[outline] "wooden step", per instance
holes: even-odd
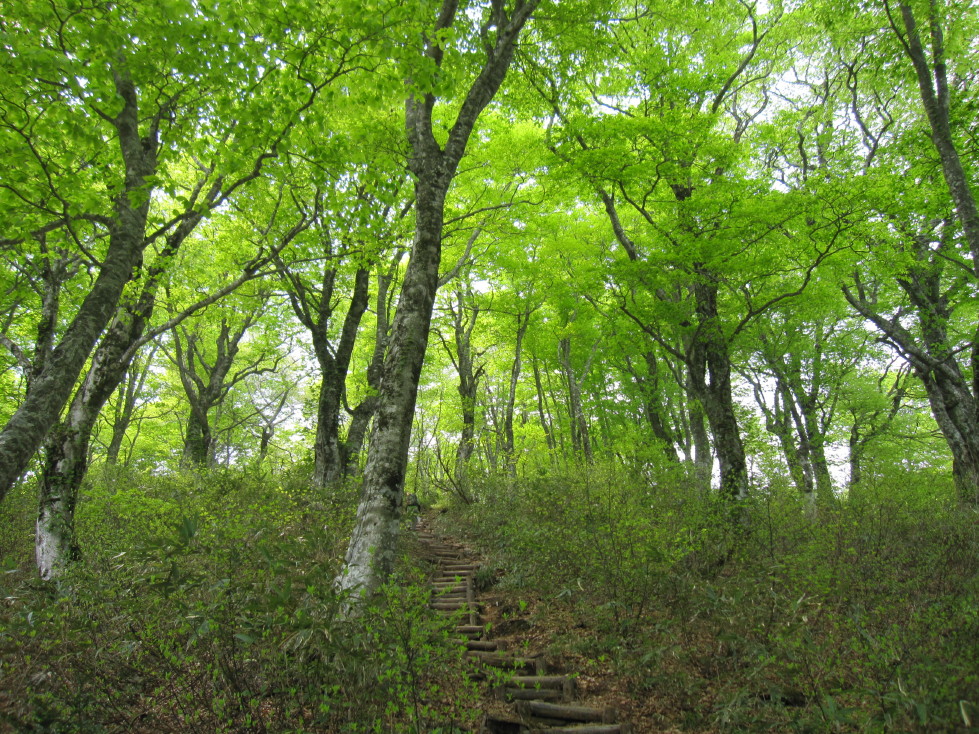
[[[535,728],[531,730],[534,734],[632,734],[633,730],[631,725],[627,723],[618,723],[614,724],[590,724],[540,728]]]
[[[468,650],[485,651],[496,651],[498,648],[498,644],[496,641],[488,640],[471,640],[466,640],[466,646]]]
[[[516,688],[529,691],[550,691],[557,695],[540,696],[540,700],[547,700],[568,702],[574,699],[576,692],[575,680],[571,677],[554,675],[550,676],[541,675],[537,676],[514,676],[502,685],[506,688]]]
[[[485,628],[481,625],[472,625],[464,624],[456,626],[455,630],[456,632],[475,639],[480,637],[485,633]]]
[[[429,604],[430,608],[439,611],[447,611],[466,610],[467,613],[471,613],[476,611],[476,605],[472,605],[464,599],[460,600],[452,601],[434,601]]]
[[[601,709],[578,705],[556,704],[544,702],[528,701],[519,701],[516,708],[521,715],[551,720],[603,723],[615,723],[617,715],[614,709],[608,708]]]
[[[497,698],[510,702],[519,700],[532,701],[544,701],[559,702],[567,700],[563,696],[561,690],[543,689],[531,689],[508,687],[500,687],[496,689]]]
[[[468,596],[464,594],[454,594],[452,595],[436,595],[431,598],[431,603],[439,603],[446,604],[451,603],[461,606],[468,602]]]
[[[541,675],[544,671],[544,665],[542,660],[538,658],[522,658],[498,652],[471,651],[467,653],[467,657],[480,664],[491,667],[511,670],[515,673],[527,675]]]

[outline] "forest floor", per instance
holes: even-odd
[[[475,633],[508,655],[542,662],[548,675],[573,677],[574,704],[612,710],[636,732],[709,734],[733,732],[979,732],[979,525],[975,514],[910,491],[851,498],[812,521],[792,505],[758,500],[748,507],[753,524],[727,524],[672,485],[660,492],[608,480],[598,489],[574,486],[595,476],[578,472],[526,489],[505,485],[476,505],[428,514],[435,537],[452,537],[464,546],[481,617]],[[514,717],[498,691],[512,670],[478,682],[452,615],[432,607],[433,576],[442,572],[441,587],[456,586],[449,565],[439,571],[405,532],[405,563],[358,616],[343,619],[334,585],[356,509],[349,500],[312,506],[260,481],[218,476],[199,486],[156,477],[131,486],[129,480],[82,505],[79,525],[87,556],[58,585],[38,581],[31,560],[34,505],[26,489],[0,509],[0,731],[166,732],[475,732],[486,714]]]
[[[617,670],[610,657],[603,655],[591,656],[583,651],[603,645],[601,632],[585,623],[568,609],[553,605],[533,590],[518,591],[500,584],[502,576],[495,574],[488,579],[483,575],[479,584],[490,588],[477,592],[479,623],[486,629],[485,638],[494,642],[502,653],[541,661],[544,675],[567,676],[575,681],[574,705],[616,712],[616,721],[628,722],[634,734],[671,734],[682,731],[709,734],[717,729],[683,727],[684,711],[682,702],[669,695],[649,695],[638,697],[633,693],[630,678]],[[482,720],[513,718],[512,709],[486,684],[481,687]],[[459,543],[451,528],[443,522],[438,537],[446,542]],[[467,554],[478,563],[478,552],[467,548]],[[420,551],[416,538],[413,552],[417,555]],[[425,527],[435,516],[430,516],[425,522]]]

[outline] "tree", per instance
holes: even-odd
[[[974,71],[946,52],[975,36],[975,14],[957,6],[931,2],[924,13],[907,3],[877,5],[850,9],[860,34],[834,35],[841,56],[849,60],[846,65],[852,101],[849,112],[861,131],[865,147],[871,147],[862,164],[877,215],[861,231],[867,257],[843,286],[848,303],[863,317],[874,324],[886,340],[908,361],[927,392],[932,412],[953,456],[953,477],[963,502],[979,503],[979,400],[974,378],[979,358],[979,341],[973,328],[974,310],[969,293],[979,273],[976,204],[959,150],[972,131],[958,109],[971,102],[965,81]],[[932,150],[921,146],[921,123],[926,123]],[[879,64],[879,53],[905,63]],[[881,88],[900,90],[905,94],[881,95]],[[909,104],[915,87],[921,107]],[[921,38],[921,17],[928,30],[928,40]],[[874,58],[865,50],[874,43]],[[933,171],[942,170],[941,185]]]
[[[256,176],[324,86],[350,71],[358,54],[359,29],[339,26],[326,10],[312,16],[322,26],[312,36],[285,24],[273,14],[259,14],[261,27],[250,27],[249,13],[233,13],[221,3],[198,4],[162,1],[147,3],[97,3],[91,6],[19,3],[19,14],[5,17],[5,85],[0,145],[16,174],[3,182],[3,247],[33,277],[49,308],[41,316],[45,324],[62,323],[33,355],[29,388],[0,435],[0,498],[17,479],[65,406],[95,342],[114,317],[122,330],[132,333],[146,313],[118,319],[118,308],[127,284],[145,267],[165,268],[165,262],[198,222]],[[71,315],[58,314],[61,291],[84,294]],[[146,248],[164,242],[152,265]],[[148,301],[133,297],[141,310]],[[95,274],[90,284],[75,283]],[[119,364],[118,381],[126,370]],[[174,46],[180,53],[163,53]]]
[[[760,53],[782,16],[780,5],[763,17],[752,3],[720,3],[712,19],[718,25],[710,37],[688,35],[682,9],[671,9],[678,21],[656,32],[663,18],[645,8],[631,10],[628,23],[607,26],[601,41],[620,58],[610,82],[599,82],[604,72],[589,70],[577,81],[538,65],[530,78],[557,122],[552,148],[557,156],[576,169],[605,209],[619,245],[641,281],[641,263],[650,262],[659,246],[681,281],[684,297],[691,300],[683,349],[674,353],[687,364],[690,387],[708,419],[720,468],[722,493],[734,499],[746,496],[748,485],[747,469],[733,401],[729,326],[725,324],[721,294],[728,275],[725,270],[736,249],[721,223],[739,202],[728,181],[743,175],[738,169],[740,143],[751,123],[768,104],[764,92],[752,94],[774,71],[773,55]],[[679,124],[687,128],[684,137],[675,134]],[[659,334],[649,334],[663,346],[667,343]],[[665,206],[665,196],[672,196],[673,205]],[[624,223],[622,206],[631,213]],[[576,111],[594,109],[590,116]]]
[[[362,319],[370,304],[372,272],[400,238],[402,222],[411,207],[400,198],[404,179],[388,160],[368,155],[366,165],[334,163],[328,177],[311,190],[293,186],[293,202],[313,224],[306,241],[278,258],[279,269],[294,313],[309,334],[320,376],[317,406],[312,487],[322,488],[336,483],[348,474],[354,462],[340,434],[341,412],[347,401],[347,379]],[[346,148],[346,154],[359,158],[365,152]],[[372,411],[361,411],[368,420]],[[387,284],[377,286],[386,291]]]
[[[467,499],[468,465],[475,446],[477,401],[479,383],[485,371],[485,365],[479,362],[482,353],[473,350],[472,337],[481,309],[470,285],[466,282],[465,289],[458,287],[444,309],[451,315],[452,338],[451,342],[438,332],[438,336],[458,375],[457,391],[459,395],[462,421],[462,427],[458,441],[452,479],[457,494]]]
[[[276,371],[282,354],[271,353],[268,334],[262,341],[251,340],[249,353],[244,360],[239,356],[246,339],[266,314],[269,294],[259,293],[255,304],[232,315],[225,311],[215,325],[216,330],[210,333],[201,323],[189,328],[185,325],[176,326],[171,333],[171,348],[163,347],[167,355],[176,367],[189,407],[185,430],[181,464],[184,468],[197,468],[214,464],[216,448],[212,412],[219,411],[230,391],[250,377]]]
[[[380,402],[373,441],[370,445],[356,524],[339,581],[340,587],[356,595],[371,594],[393,569],[412,419],[438,282],[445,199],[480,114],[497,93],[510,66],[516,41],[540,0],[516,0],[509,8],[503,0],[493,0],[489,7],[479,9],[478,23],[469,39],[482,56],[474,77],[459,95],[458,109],[443,146],[436,138],[434,120],[438,92],[444,87],[451,70],[443,67],[450,30],[459,31],[470,15],[461,13],[457,0],[443,0],[433,24],[423,29],[421,54],[409,71],[410,90],[404,109],[415,195],[415,234],[380,382]]]

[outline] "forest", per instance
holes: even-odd
[[[976,0],[288,0],[6,0],[0,25],[0,730],[20,732],[486,732],[486,684],[429,598],[433,560],[423,550],[418,517],[481,558],[471,584],[498,616],[484,626],[522,630],[517,644],[618,705],[636,732],[959,732],[979,730],[979,18]]]

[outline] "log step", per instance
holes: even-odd
[[[466,636],[475,636],[476,638],[481,637],[485,630],[483,626],[479,625],[470,625],[466,624],[456,626],[455,631]]]
[[[538,676],[514,676],[507,681],[507,685],[513,685],[526,688],[534,687],[556,689],[560,689],[569,683],[573,683],[574,679],[563,675],[540,675]]]
[[[466,641],[466,646],[468,650],[475,651],[496,651],[498,648],[498,644],[496,641],[486,640],[471,639]]]
[[[633,734],[633,727],[627,723],[615,723],[617,715],[614,709],[568,704],[576,695],[576,679],[565,675],[544,675],[544,664],[541,658],[518,657],[501,649],[501,641],[485,639],[486,626],[478,624],[480,609],[473,587],[473,579],[482,566],[468,548],[437,535],[422,521],[415,530],[424,557],[433,564],[436,577],[431,583],[432,593],[429,607],[448,618],[469,623],[455,625],[456,644],[465,645],[466,655],[472,665],[470,676],[473,680],[491,680],[494,686],[493,695],[512,704],[511,713],[488,715],[482,721],[479,734]],[[499,669],[503,673],[489,672],[490,668]]]
[[[506,687],[497,689],[498,697],[508,702],[520,700],[531,701],[543,701],[560,702],[566,700],[563,696],[562,691],[549,689],[532,689]]]
[[[466,604],[468,600],[467,595],[438,595],[431,598],[431,603],[452,604],[458,606],[462,606]]]
[[[536,658],[518,658],[511,655],[494,652],[471,651],[467,653],[467,657],[485,666],[507,669],[527,675],[539,675],[543,673],[543,661]]]
[[[617,715],[614,709],[609,708],[599,709],[590,707],[532,701],[518,701],[517,706],[518,712],[525,716],[535,717],[553,720],[602,723],[607,724],[615,723]]]
[[[516,696],[513,698],[519,698],[568,702],[574,699],[576,692],[575,679],[565,676],[552,676],[540,675],[538,676],[514,676],[504,683],[505,688],[515,688],[530,692],[548,692],[547,695],[535,696]]]
[[[633,730],[630,724],[626,723],[620,723],[616,724],[595,724],[575,725],[563,727],[556,727],[538,728],[531,730],[536,734],[632,734]]]
[[[468,604],[465,600],[461,600],[457,601],[434,601],[429,604],[430,608],[439,611],[455,611],[465,609],[469,614],[477,611],[476,606]]]

